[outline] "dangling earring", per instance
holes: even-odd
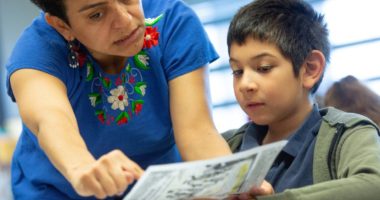
[[[68,41],[68,46],[69,52],[68,56],[69,66],[72,68],[77,68],[79,65],[78,56],[79,44],[80,43],[75,40],[71,40],[73,41]]]

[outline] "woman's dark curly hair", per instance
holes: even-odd
[[[41,9],[45,12],[57,17],[61,19],[68,24],[69,24],[68,18],[66,14],[66,9],[64,0],[31,0],[31,2],[38,6]]]

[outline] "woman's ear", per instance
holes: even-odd
[[[321,51],[317,50],[313,50],[306,59],[302,67],[300,72],[301,72],[302,83],[304,87],[310,90],[321,78],[323,75],[326,63],[325,57],[323,53]]]
[[[72,35],[71,31],[71,27],[68,24],[58,17],[51,15],[48,13],[46,13],[45,16],[46,22],[51,26],[64,37],[67,41],[71,41],[75,39]]]

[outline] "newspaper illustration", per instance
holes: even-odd
[[[253,186],[259,186],[262,182],[276,157],[281,150],[286,145],[287,141],[283,140],[278,142],[258,147],[231,155],[208,160],[186,162],[180,163],[157,165],[150,166],[129,193],[122,200],[183,200],[207,198],[210,199],[224,199],[231,195],[246,192]]]

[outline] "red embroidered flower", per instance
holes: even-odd
[[[129,81],[129,83],[134,84],[135,82],[135,77],[134,76],[130,76]]]
[[[146,29],[144,37],[144,43],[143,48],[151,48],[152,46],[156,46],[158,43],[159,33],[157,31],[157,27],[153,28],[149,26],[145,28]]]
[[[137,114],[142,110],[142,104],[138,104],[140,103],[136,104],[135,111],[136,115]]]
[[[105,122],[104,113],[99,113],[97,116],[99,120],[100,121],[102,122],[100,123],[104,123]]]
[[[121,78],[119,76],[115,81],[115,85],[118,86],[123,84],[123,82]]]
[[[119,125],[126,124],[128,121],[127,117],[124,117],[120,119],[117,123]]]

